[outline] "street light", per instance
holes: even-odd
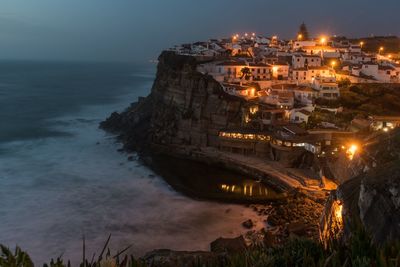
[[[362,50],[364,43],[363,41],[362,41],[359,43]]]
[[[384,47],[382,45],[379,49],[379,53],[381,53],[384,49]]]
[[[297,38],[298,40],[302,40],[303,36],[302,34],[298,34]]]
[[[337,62],[334,60],[332,61],[331,62],[332,69],[334,69],[335,65],[336,67]]]
[[[326,44],[327,40],[327,38],[323,36],[320,38],[320,42],[322,45]]]

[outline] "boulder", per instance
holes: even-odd
[[[247,229],[249,229],[253,228],[254,224],[252,220],[250,219],[247,220],[242,223],[242,226]]]
[[[234,238],[219,238],[214,241],[210,244],[210,248],[211,252],[220,253],[226,253],[224,252],[231,253],[235,253],[240,252],[246,249],[246,244],[244,239],[242,235],[238,237]]]

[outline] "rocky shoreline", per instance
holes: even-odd
[[[394,131],[393,136],[376,142],[366,148],[350,162],[344,161],[327,162],[326,165],[338,175],[342,184],[329,197],[329,193],[337,187],[336,183],[322,177],[312,178],[309,174],[298,169],[287,168],[268,160],[225,152],[218,150],[218,136],[220,129],[237,127],[241,122],[240,112],[243,105],[243,100],[225,94],[218,83],[212,77],[196,71],[196,60],[192,57],[177,55],[171,52],[163,52],[159,59],[157,74],[150,95],[139,100],[121,113],[114,112],[108,119],[101,123],[100,128],[118,135],[118,139],[123,145],[123,151],[136,151],[144,163],[151,167],[155,167],[153,158],[160,155],[203,163],[205,170],[211,166],[234,171],[272,188],[281,195],[277,198],[263,199],[255,201],[242,201],[260,217],[265,228],[255,229],[253,220],[245,220],[242,226],[248,230],[246,236],[233,239],[221,239],[212,243],[210,252],[188,252],[158,251],[148,254],[149,259],[162,259],[167,254],[170,259],[187,257],[193,260],[194,255],[221,257],[214,249],[220,246],[224,252],[236,247],[260,242],[266,246],[280,245],[294,235],[314,239],[330,239],[339,232],[343,232],[345,236],[351,234],[351,223],[354,217],[372,232],[373,239],[381,241],[394,236],[399,236],[397,225],[399,201],[398,187],[400,188],[397,169],[392,170],[389,177],[374,179],[388,162],[397,166],[395,161],[400,158],[398,153],[400,132]],[[187,186],[191,179],[189,175],[179,180],[166,180],[176,189],[195,198],[198,193]],[[199,199],[210,199],[216,201],[230,201],[238,203],[241,198],[233,198],[223,194],[216,198],[214,193],[199,194]],[[221,188],[228,188],[233,191],[227,184],[221,184]],[[372,170],[372,177],[367,175]],[[383,205],[384,209],[375,203]],[[215,242],[220,243],[217,247]]]
[[[260,162],[256,159],[249,161],[231,154],[221,152],[212,148],[218,136],[218,129],[226,127],[226,123],[238,123],[239,118],[237,114],[241,106],[241,101],[224,95],[218,83],[208,76],[197,73],[194,68],[196,64],[190,57],[185,57],[165,52],[160,57],[157,75],[150,95],[145,98],[141,98],[122,113],[114,113],[105,121],[101,123],[100,128],[118,135],[118,139],[123,145],[123,150],[137,153],[144,163],[157,171],[154,158],[160,155],[198,162],[206,169],[214,167],[229,170],[249,178],[256,182],[260,182],[278,194],[274,197],[257,199],[246,199],[243,195],[234,197],[218,193],[212,195],[205,190],[195,192],[182,185],[183,178],[179,181],[166,179],[174,188],[191,197],[226,202],[247,203],[248,208],[256,212],[265,227],[256,230],[250,218],[237,227],[245,227],[248,231],[244,239],[246,244],[261,242],[269,246],[280,244],[293,235],[318,239],[318,226],[324,203],[328,195],[327,191],[323,190],[324,186],[318,181],[311,184],[298,174],[280,168],[272,163]],[[226,239],[223,248],[229,250],[232,242],[237,245],[237,239]],[[211,253],[216,252],[211,249]]]

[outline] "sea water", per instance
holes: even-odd
[[[113,111],[121,111],[140,96],[145,96],[149,93],[155,74],[155,66],[117,63],[9,62],[0,62],[0,243],[12,248],[17,245],[30,254],[36,264],[40,265],[61,255],[76,264],[80,260],[82,252],[82,236],[86,238],[86,254],[90,258],[92,254],[100,252],[109,234],[112,235],[110,245],[113,252],[132,245],[130,252],[139,257],[151,249],[164,248],[179,250],[208,250],[210,242],[221,236],[234,237],[245,232],[240,223],[255,214],[242,206],[194,200],[175,192],[166,182],[137,160],[127,161],[128,155],[117,151],[121,146],[112,135],[106,133],[98,128],[99,122],[103,120]]]

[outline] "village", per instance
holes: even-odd
[[[226,95],[242,99],[244,104],[242,110],[242,121],[240,126],[228,127],[219,131],[219,150],[265,158],[278,161],[285,167],[297,167],[299,160],[304,161],[304,153],[310,153],[313,157],[330,160],[344,154],[351,161],[354,155],[362,147],[363,137],[384,134],[395,128],[400,121],[399,116],[372,115],[341,120],[343,109],[340,102],[342,87],[354,84],[369,84],[379,86],[383,84],[396,84],[400,82],[400,65],[396,54],[385,53],[385,46],[379,46],[375,52],[364,52],[366,41],[355,43],[344,37],[329,36],[309,37],[306,26],[302,24],[295,40],[281,40],[278,36],[266,37],[253,33],[236,34],[226,39],[212,39],[208,41],[176,46],[170,50],[178,54],[196,57],[200,63],[197,67],[197,71],[212,76],[220,85]],[[335,176],[326,171],[325,176]]]

